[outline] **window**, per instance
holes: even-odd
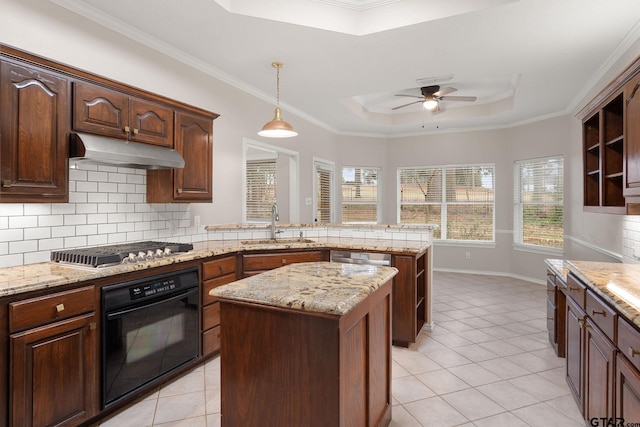
[[[271,217],[271,207],[276,201],[276,159],[271,160],[251,161],[246,161],[246,215],[247,221],[270,221]]]
[[[494,192],[495,182],[493,165],[466,165],[460,166],[409,168],[398,169],[399,191],[399,224],[435,224],[439,226],[434,231],[434,238],[441,240],[478,241],[495,241],[494,218],[495,205]]]
[[[342,170],[342,183],[341,187],[342,197],[342,223],[377,223],[379,214],[378,201],[380,200],[379,193],[380,189],[378,182],[380,170],[377,168],[353,167],[344,167]]]
[[[519,244],[558,248],[563,248],[563,158],[559,156],[519,161],[515,161],[514,172],[514,243]]]
[[[316,223],[331,223],[334,221],[333,212],[333,194],[334,172],[334,167],[333,163],[314,159],[314,181],[315,191],[314,198],[315,214],[314,218]]]

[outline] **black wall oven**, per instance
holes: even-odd
[[[102,407],[107,407],[140,388],[168,374],[174,370],[198,357],[199,306],[198,289],[198,268],[192,268],[108,286],[102,287],[102,385]]]

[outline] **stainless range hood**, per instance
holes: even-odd
[[[84,163],[108,165],[141,169],[175,169],[184,168],[185,161],[180,154],[173,149],[112,138],[82,133],[72,133],[70,141],[70,163]]]

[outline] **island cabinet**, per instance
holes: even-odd
[[[148,170],[147,175],[147,203],[194,202],[212,202],[213,128],[213,118],[193,113],[177,111],[175,118],[175,150],[182,155],[185,161],[185,167],[180,169]]]
[[[68,202],[68,138],[70,115],[70,79],[49,69],[2,56],[4,50],[0,45],[0,128],[0,203],[13,202]]]
[[[393,298],[393,320],[392,325],[393,335],[393,344],[408,347],[410,343],[414,343],[427,318],[428,310],[428,284],[429,260],[428,251],[418,256],[412,255],[392,255],[392,265],[398,269],[398,274],[394,277]]]
[[[92,133],[104,136],[169,147],[173,147],[174,143],[173,127],[174,123],[173,110],[168,107],[94,84],[77,81],[73,85],[73,130],[78,131]]]
[[[97,414],[99,410],[99,394],[98,383],[99,369],[97,353],[98,341],[96,326],[94,286],[86,286],[81,288],[22,300],[10,303],[8,307],[9,337],[9,373],[10,377],[9,400],[10,425],[38,427],[53,426],[75,426]]]
[[[247,286],[253,286],[253,296],[271,289],[269,297],[279,302],[291,301],[283,306],[275,302],[244,301],[228,293],[224,287],[218,288],[221,307],[221,418],[223,427],[266,427],[299,426],[315,427],[388,426],[391,420],[391,275],[372,291],[368,288],[366,297],[342,313],[316,311],[312,299],[329,300],[331,291],[342,280],[339,263],[306,263],[299,266],[311,265],[307,271],[301,271],[305,280],[295,280],[290,266],[262,275],[243,279]],[[351,275],[356,281],[371,275],[371,266],[349,266],[344,269],[361,269]],[[331,269],[324,284],[316,283],[313,274],[325,268]],[[349,305],[355,295],[338,290],[338,299]],[[226,286],[242,288],[241,281]],[[364,289],[369,287],[361,283],[356,286]],[[388,266],[374,268],[391,270]]]
[[[202,319],[201,323],[202,337],[202,356],[206,357],[218,351],[220,347],[220,305],[216,297],[210,295],[210,291],[222,285],[232,282],[236,280],[236,255],[231,255],[204,262],[202,269],[203,284],[202,289]]]
[[[584,344],[585,296],[586,290],[584,285],[569,275],[567,281],[566,316],[566,379],[575,400],[582,414],[584,414]]]
[[[243,253],[241,257],[242,263],[242,277],[246,277],[258,274],[280,267],[296,263],[306,262],[323,261],[328,260],[328,252],[321,250],[307,250],[297,251],[284,250],[280,251],[275,251],[251,253]]]

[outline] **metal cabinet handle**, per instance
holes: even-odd
[[[65,310],[65,307],[63,303],[56,305],[56,311],[59,313]]]
[[[130,128],[129,126],[125,126],[124,129],[124,130],[126,133],[130,133]]]
[[[282,264],[286,264],[287,260],[286,262],[286,259],[282,259]]]
[[[136,128],[134,128],[133,131],[133,133],[137,135],[139,132],[140,131]]]
[[[177,189],[177,193],[180,194],[184,193],[183,192],[183,190],[184,189],[181,188]]]
[[[591,311],[592,316],[595,315],[599,315],[606,316],[606,312],[603,310],[598,311],[594,310]]]
[[[219,266],[220,272],[220,273],[224,273],[224,267],[223,266]]]
[[[11,180],[7,179],[6,178],[3,182],[3,187],[11,187]]]
[[[629,346],[628,351],[629,356],[632,358],[637,355],[640,354],[640,351],[634,349],[633,347]]]
[[[575,291],[580,290],[580,287],[572,287],[570,286],[568,287],[570,291]]]

